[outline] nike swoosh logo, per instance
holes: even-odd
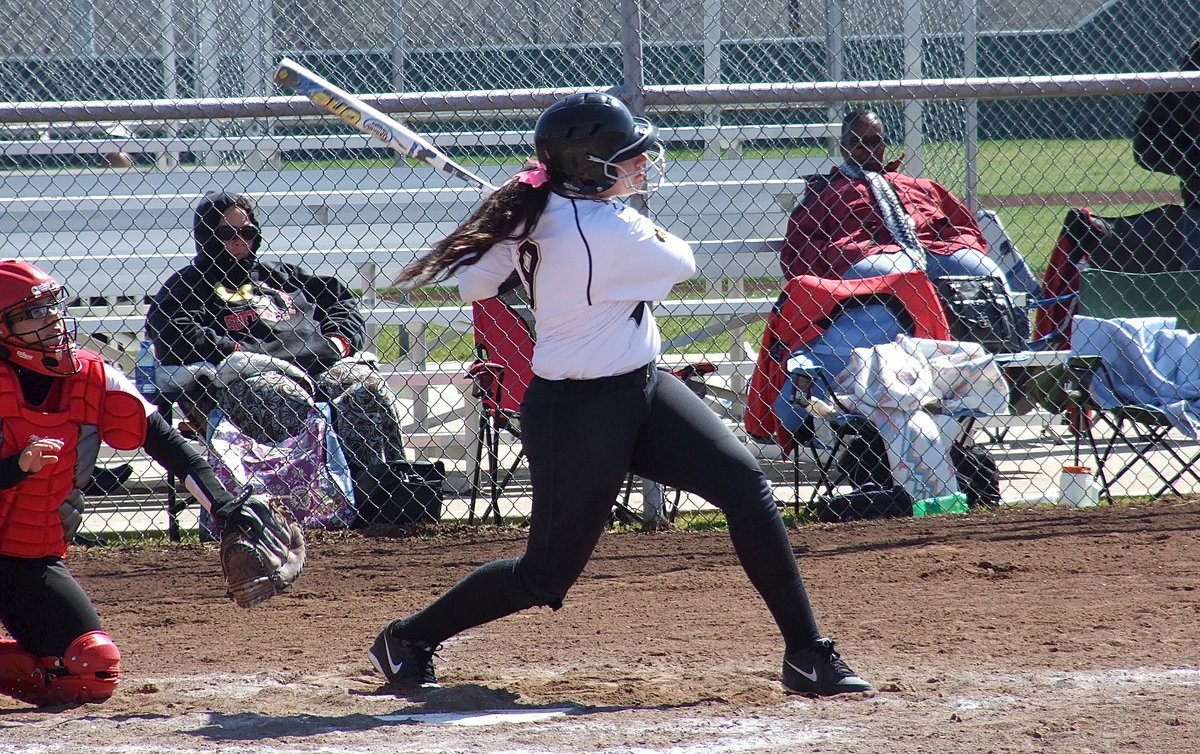
[[[384,643],[385,647],[385,656],[391,670],[391,675],[396,675],[402,667],[403,662],[396,664],[392,659],[390,653],[390,646],[385,639]]]
[[[811,671],[806,671],[803,669],[788,661],[787,663],[791,668],[811,682],[816,682],[817,678],[817,674],[814,666]]]

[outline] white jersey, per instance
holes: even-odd
[[[538,330],[533,359],[533,373],[548,380],[601,378],[629,372],[656,359],[662,342],[651,310],[653,302],[666,298],[675,284],[690,278],[695,271],[695,261],[689,244],[655,226],[653,222],[620,202],[609,200],[571,199],[552,193],[531,237],[518,242],[502,242],[487,252],[479,261],[458,271],[460,296],[467,302],[493,297],[515,269],[520,277],[533,306]]]

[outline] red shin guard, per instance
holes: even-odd
[[[119,681],[120,667],[120,652],[107,634],[101,631],[93,631],[78,637],[65,650],[62,657],[38,658],[19,647],[16,642],[8,639],[0,639],[0,692],[31,704],[42,706],[104,701],[112,695]]]

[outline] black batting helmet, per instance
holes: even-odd
[[[646,151],[657,145],[657,130],[645,119],[632,116],[627,107],[616,97],[600,92],[570,94],[545,110],[536,123],[534,137],[538,160],[546,167],[552,186],[576,195],[591,196],[611,188],[618,179],[614,165]]]

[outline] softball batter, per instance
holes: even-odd
[[[538,334],[533,359],[534,377],[521,407],[523,445],[528,457],[533,493],[528,541],[524,556],[485,564],[418,613],[389,623],[368,651],[373,664],[394,686],[437,686],[432,657],[442,641],[467,629],[537,605],[558,609],[591,556],[627,472],[702,496],[725,513],[731,538],[745,572],[766,603],[783,634],[785,649],[782,683],[788,692],[825,696],[873,688],[850,669],[819,630],[771,490],[758,462],[714,413],[679,380],[654,368],[661,338],[650,306],[695,272],[691,246],[618,201],[619,197],[652,191],[662,178],[663,158],[654,127],[608,94],[588,93],[568,96],[544,111],[534,128],[538,164],[522,171],[483,202],[468,220],[402,273],[400,280],[414,287],[456,275],[463,300],[492,298],[515,273],[532,303]]]

